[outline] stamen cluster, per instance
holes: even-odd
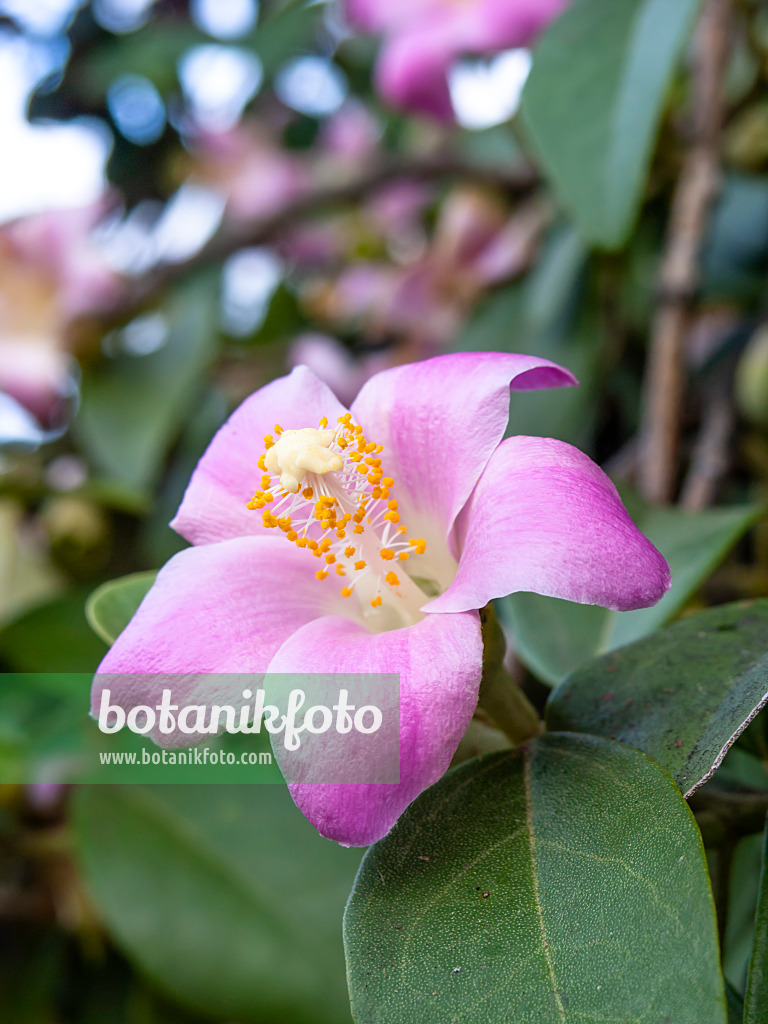
[[[324,562],[314,575],[321,581],[332,575],[346,578],[340,594],[350,598],[354,588],[367,579],[366,595],[372,608],[379,608],[389,593],[383,584],[395,591],[404,583],[392,568],[385,572],[386,563],[403,562],[427,549],[424,538],[408,538],[406,526],[400,524],[399,503],[390,493],[395,481],[384,473],[381,456],[383,447],[367,439],[361,426],[353,424],[350,412],[339,418],[336,430],[328,430],[327,417],[320,418],[318,430],[286,431],[277,423],[274,435],[264,436],[265,451],[257,462],[262,472],[261,487],[247,504],[248,509],[261,510],[263,526],[281,531],[288,540]],[[287,455],[281,459],[281,446]]]

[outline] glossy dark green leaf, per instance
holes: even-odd
[[[670,80],[693,23],[699,0],[576,0],[545,34],[536,51],[534,65],[523,96],[523,116],[540,158],[562,202],[588,240],[607,248],[619,248],[626,240],[636,218]]]
[[[115,940],[144,972],[183,1004],[221,1020],[236,1020],[245,1024],[340,1024],[348,1017],[340,923],[343,906],[359,861],[359,851],[345,850],[321,838],[294,807],[284,786],[97,786],[78,789],[74,822],[78,858],[88,889]]]
[[[425,793],[408,809],[391,834],[368,850],[345,915],[345,939],[353,1014],[357,1024],[441,1024],[505,1024],[525,1020],[541,1024],[668,1020],[680,1024],[725,1024],[726,1014],[713,907],[700,836],[690,811],[672,781],[641,754],[603,739],[551,733],[515,752],[492,754],[458,768]]]
[[[153,584],[157,574],[153,571],[136,573],[104,583],[89,596],[85,608],[87,620],[91,627],[104,642],[111,645],[126,626]]]
[[[620,613],[527,593],[515,594],[498,602],[500,616],[513,635],[516,653],[543,681],[554,685],[593,657],[651,634],[676,614],[741,536],[763,512],[761,506],[747,505],[689,513],[676,509],[645,506],[634,496],[624,495],[627,506],[638,526],[668,560],[672,573],[672,589],[652,608]]]
[[[608,736],[643,751],[673,777],[687,796],[712,775],[735,740],[768,701],[768,599],[714,607],[591,662],[568,677],[552,692],[546,711],[547,727]]]
[[[755,931],[753,951],[750,964],[745,998],[744,1017],[744,1024],[766,1024],[768,1020],[768,830],[766,830],[763,847],[763,860],[760,891],[755,919]]]
[[[198,283],[179,289],[167,306],[168,338],[160,348],[146,355],[120,355],[104,361],[84,375],[81,408],[75,424],[79,441],[97,467],[115,479],[136,489],[145,489],[155,482],[168,449],[180,430],[183,421],[199,397],[201,382],[215,351],[215,303],[209,290]]]

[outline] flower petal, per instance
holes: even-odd
[[[270,672],[400,672],[400,782],[396,785],[296,785],[289,787],[296,804],[322,835],[346,845],[364,846],[383,837],[414,798],[444,774],[476,707],[482,664],[482,644],[479,617],[475,611],[459,615],[429,616],[412,626],[379,634],[370,634],[361,625],[339,617],[320,619],[300,629],[282,646],[270,665]]]
[[[610,479],[585,455],[568,444],[552,439],[516,436],[503,442],[492,456],[470,500],[458,519],[456,530],[461,555],[457,575],[447,591],[423,609],[432,612],[455,612],[482,606],[490,600],[519,590],[620,610],[647,607],[657,602],[670,586],[669,568],[663,557],[635,526]]]
[[[184,550],[170,559],[133,617],[101,663],[92,690],[92,712],[97,715],[103,687],[111,689],[112,702],[127,710],[138,705],[156,706],[161,696],[164,674],[189,674],[188,680],[174,680],[174,696],[181,703],[215,703],[234,696],[225,691],[228,673],[258,673],[266,671],[272,657],[287,637],[315,618],[343,611],[343,600],[335,588],[325,586],[313,578],[313,559],[278,537],[246,537]],[[154,739],[163,745],[174,744],[179,737],[152,733]],[[103,678],[111,673],[123,675],[116,690],[117,681]],[[221,673],[219,680],[199,675],[207,673]]]
[[[424,112],[439,121],[452,122],[454,115],[447,76],[449,67],[459,49],[451,33],[437,33],[426,24],[395,36],[384,44],[375,70],[376,86],[381,95],[396,109]]]
[[[491,455],[503,437],[508,418],[510,389],[525,390],[573,385],[578,383],[570,372],[548,361],[533,356],[490,352],[449,354],[387,370],[368,380],[350,409],[355,422],[361,423],[369,439],[384,446],[383,463],[386,472],[395,479],[395,495],[400,503],[403,520],[411,533],[424,535],[428,542],[428,557],[434,557],[429,544],[445,545],[455,518],[469,497]]]
[[[319,418],[326,415],[331,425],[346,411],[331,390],[306,367],[298,366],[287,376],[278,379],[260,389],[243,402],[216,434],[194,472],[171,527],[193,544],[203,544],[236,537],[265,533],[259,514],[247,509],[246,505],[259,485],[261,471],[257,465],[259,456],[264,452],[264,435],[273,434],[276,422],[288,430],[318,425]]]

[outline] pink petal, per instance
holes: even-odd
[[[484,606],[491,599],[521,590],[619,610],[647,607],[657,602],[670,587],[669,567],[663,557],[634,524],[609,478],[585,455],[569,445],[553,439],[514,437],[503,442],[492,456],[457,524],[456,530],[461,556],[456,578],[445,593],[424,607],[429,612],[455,612]]]
[[[465,35],[464,52],[480,54],[516,47],[529,46],[549,23],[559,16],[568,4],[568,0],[491,0],[475,0],[474,4],[463,7],[466,13],[464,21]]]
[[[448,73],[453,62],[463,54],[490,54],[506,48],[527,46],[566,5],[566,0],[476,0],[458,3],[454,0],[362,0],[347,0],[350,20],[365,31],[384,31],[388,38],[382,51],[376,71],[377,87],[384,98],[397,108],[422,112],[442,121],[452,121],[453,113],[448,82]]]
[[[428,24],[399,35],[384,44],[375,71],[377,90],[386,101],[397,109],[422,112],[442,122],[451,122],[454,117],[447,76],[449,68],[457,52],[457,45],[453,38],[436,34]]]
[[[439,12],[445,5],[445,0],[344,0],[344,13],[350,25],[363,31],[374,33],[384,31],[394,33],[402,31],[403,27],[415,21]]]
[[[246,535],[265,534],[259,513],[246,509],[246,505],[259,485],[262,473],[258,466],[258,458],[264,451],[264,435],[273,434],[276,422],[287,430],[317,426],[320,418],[325,415],[331,425],[346,411],[330,389],[305,367],[299,366],[289,375],[273,381],[246,399],[217,433],[194,471],[180,507],[171,526],[193,544],[203,544]]]
[[[528,390],[577,384],[571,373],[553,363],[533,356],[501,353],[456,353],[398,367],[379,373],[368,381],[351,407],[353,421],[361,423],[369,440],[383,445],[383,470],[396,481],[392,492],[400,503],[402,518],[411,534],[424,536],[428,543],[426,559],[443,552],[456,515],[465,504],[494,450],[502,439],[508,419],[510,390]]]
[[[374,635],[358,624],[343,618],[327,618],[308,624],[285,642],[270,665],[270,672],[400,672],[400,782],[396,785],[295,785],[290,787],[295,803],[321,834],[345,845],[364,846],[383,837],[414,798],[444,774],[476,707],[482,664],[482,644],[478,614],[473,612],[459,615],[429,616],[413,626]],[[365,752],[367,739],[360,737],[361,755]]]
[[[204,673],[263,673],[280,645],[303,625],[320,616],[341,612],[345,605],[337,589],[314,579],[315,559],[277,537],[241,538],[184,550],[169,560],[125,630],[121,633],[99,667],[92,693],[92,711],[97,716],[103,687],[110,688],[112,703],[127,709],[142,704],[156,705],[167,682],[163,675],[175,673],[190,674],[186,680],[174,680],[173,693],[186,703],[235,703],[242,694],[229,692],[234,682],[223,675],[217,680],[196,675]],[[174,744],[182,737],[152,733],[153,738],[162,745]],[[105,676],[112,673],[125,674],[118,687]]]

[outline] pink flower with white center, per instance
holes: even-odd
[[[609,479],[587,456],[561,441],[521,436],[504,440],[510,391],[574,385],[571,373],[545,360],[526,355],[460,353],[388,369],[368,380],[348,411],[305,366],[265,386],[245,401],[216,435],[194,473],[172,526],[195,546],[174,556],[102,663],[100,673],[133,673],[111,697],[125,708],[158,702],[150,673],[387,672],[400,673],[400,783],[389,785],[293,785],[292,797],[321,834],[348,845],[367,845],[387,833],[407,805],[445,772],[476,707],[484,657],[479,610],[494,598],[522,590],[623,610],[653,605],[670,586],[669,569],[663,557],[636,528]],[[97,675],[92,704],[98,714],[101,686]]]
[[[483,55],[509,48],[528,46],[548,24],[564,10],[568,0],[345,0],[347,17],[352,25],[364,31],[383,35],[385,40],[376,70],[377,87],[387,101],[398,108],[426,113],[440,120],[451,122],[453,115],[447,76],[453,62],[462,55]]]

